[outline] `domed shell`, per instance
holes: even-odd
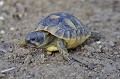
[[[46,31],[59,38],[63,39],[69,43],[69,42],[73,42],[73,43],[77,41],[84,41],[90,36],[91,32],[86,26],[82,24],[80,20],[77,19],[77,18],[70,14],[62,12],[58,13],[55,13],[48,16],[42,19],[35,28],[35,31],[39,31],[41,30]]]

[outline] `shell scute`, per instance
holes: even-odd
[[[35,29],[37,30],[41,30],[46,31],[59,38],[64,39],[73,39],[80,38],[84,36],[84,37],[90,34],[90,31],[84,27],[84,26],[81,22],[81,21],[77,19],[77,18],[70,14],[66,13],[62,13],[64,12],[60,13],[55,13],[50,15],[45,18],[42,19],[38,24]]]
[[[63,37],[64,31],[63,29],[60,29],[56,31],[55,34],[60,37]]]
[[[70,38],[70,31],[65,31],[64,34],[64,38]]]

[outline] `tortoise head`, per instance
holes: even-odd
[[[20,44],[20,46],[25,47],[33,47],[37,48],[43,46],[45,44],[43,43],[47,41],[45,40],[47,36],[47,34],[43,32],[31,32],[29,33],[28,33],[25,39],[25,41],[22,41]]]

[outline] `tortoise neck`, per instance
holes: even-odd
[[[47,32],[43,32],[44,36],[44,40],[43,44],[40,45],[40,48],[44,48],[55,39],[55,37],[49,33]]]

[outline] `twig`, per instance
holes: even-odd
[[[16,67],[11,67],[13,68],[6,69],[1,71],[1,73],[3,73],[16,69]]]

